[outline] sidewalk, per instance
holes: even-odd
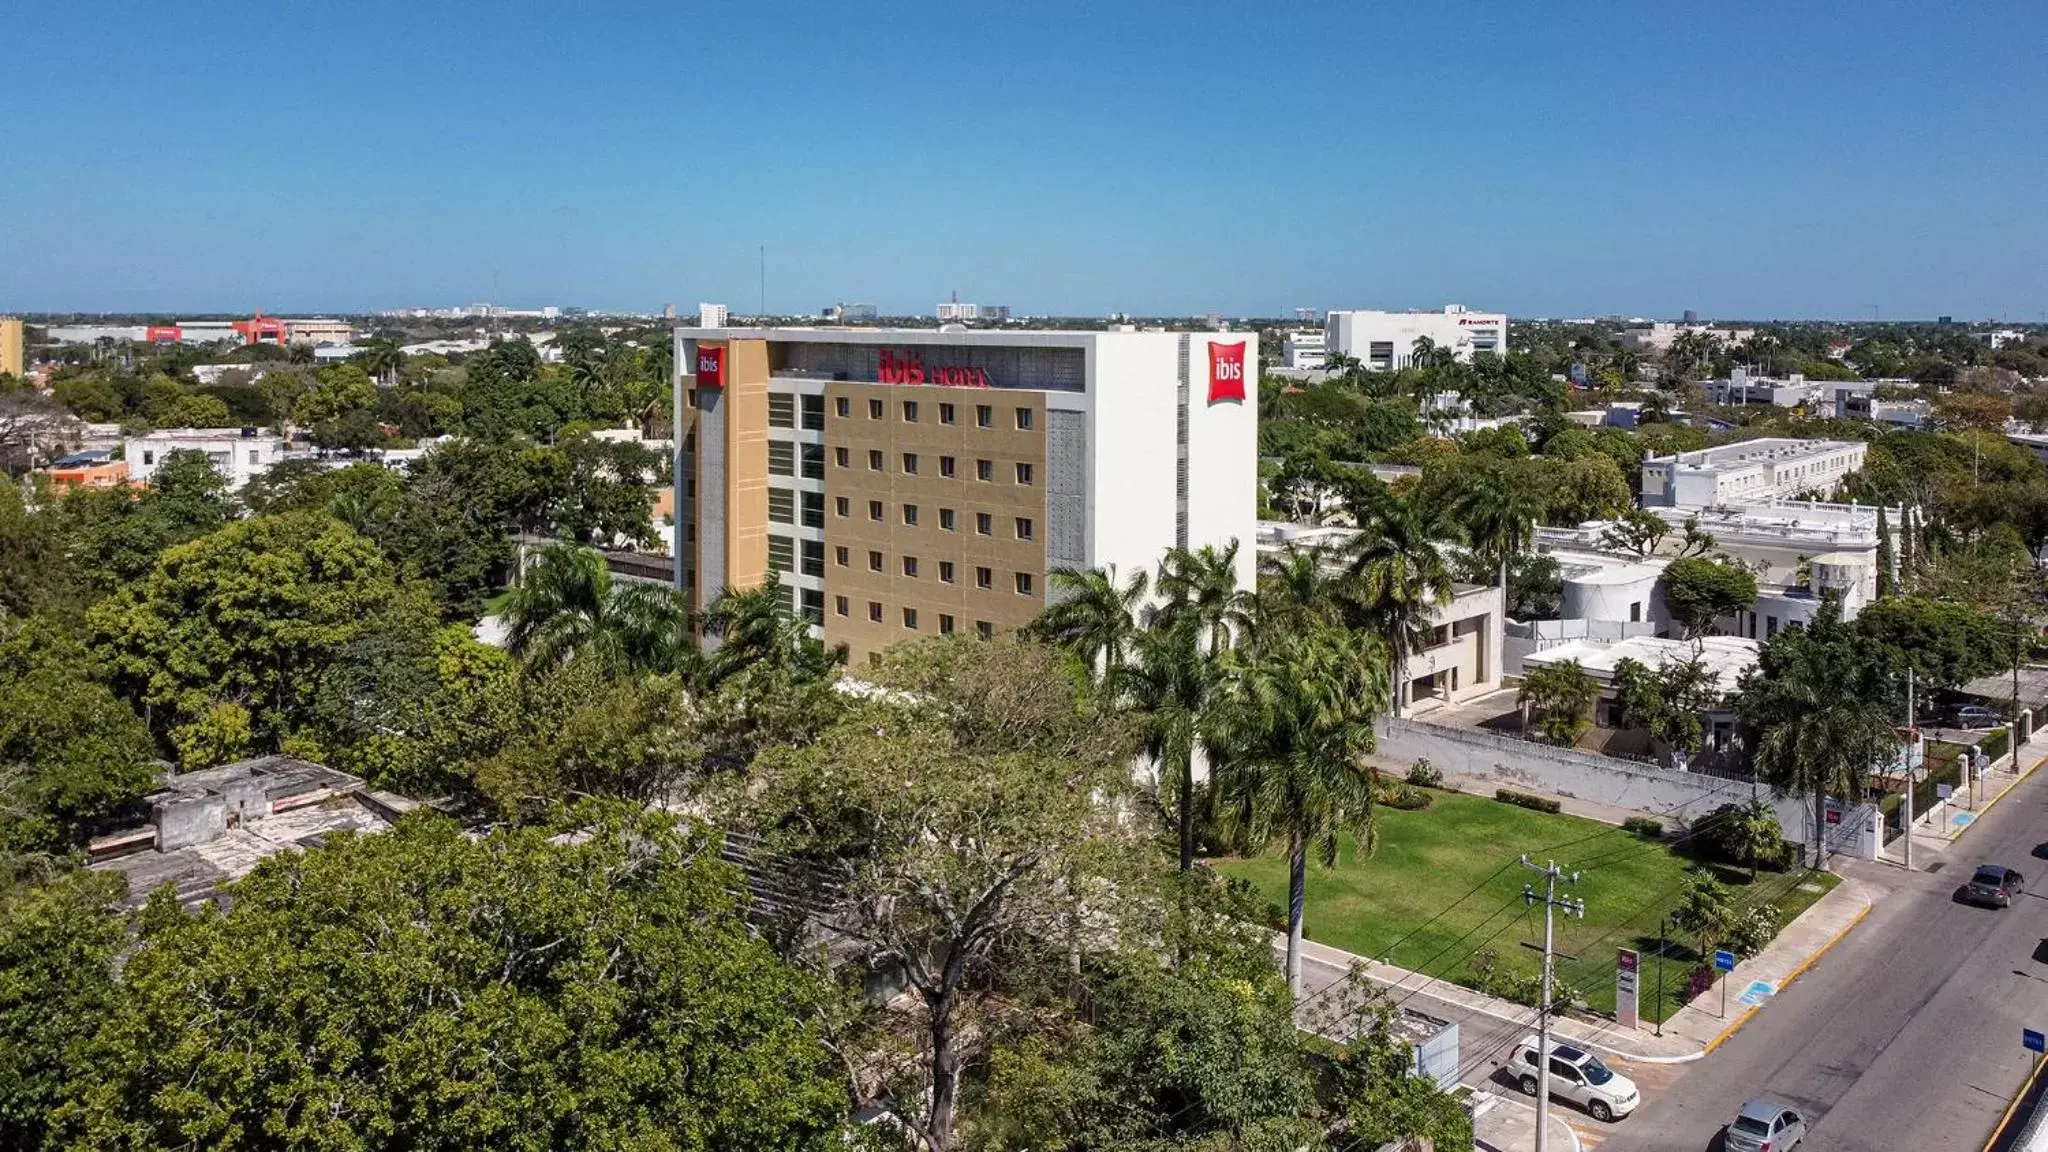
[[[1532,1104],[1503,1089],[1478,1089],[1473,1112],[1474,1145],[1484,1152],[1528,1152],[1535,1147],[1536,1112]],[[1550,1135],[1548,1147],[1559,1152],[1575,1151],[1582,1147],[1578,1134],[1567,1120],[1565,1109],[1555,1107],[1549,1121]]]
[[[2019,747],[2019,756],[2004,755],[1967,791],[1959,789],[1953,796],[1924,813],[1916,813],[1912,828],[1917,870],[1924,870],[1929,862],[1944,858],[1943,853],[2014,787],[2048,760],[2048,742],[2038,737]],[[1904,864],[1905,836],[1900,836],[1884,847],[1879,855],[1882,860],[1900,866]],[[2023,760],[2024,768],[2014,768]]]

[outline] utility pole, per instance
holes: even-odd
[[[1909,745],[1905,753],[1906,784],[1903,800],[1904,865],[1909,872],[1913,869],[1913,802],[1916,783],[1913,756],[1918,747],[1917,730],[1915,719],[1915,685],[1913,668],[1909,665],[1907,672],[1907,713]]]
[[[1549,1093],[1549,1062],[1550,1058],[1549,1025],[1553,984],[1554,915],[1557,910],[1584,919],[1584,901],[1557,897],[1556,892],[1559,880],[1574,885],[1580,881],[1579,873],[1563,873],[1552,860],[1538,868],[1525,853],[1519,861],[1524,868],[1545,878],[1544,893],[1539,897],[1531,885],[1524,885],[1525,904],[1532,906],[1540,900],[1545,906],[1545,922],[1539,1019],[1537,1120],[1535,1152],[1547,1152],[1547,1128]]]

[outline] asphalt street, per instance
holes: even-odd
[[[1823,1152],[1978,1152],[2026,1077],[2032,1056],[2021,1045],[2022,1027],[2048,1031],[2048,860],[2033,854],[2048,836],[2048,772],[2037,772],[2005,798],[1944,855],[1939,873],[1865,872],[1893,887],[1864,922],[1705,1060],[1693,1064],[1635,1115],[1611,1128],[1602,1152],[1719,1152],[1721,1128],[1751,1096],[1771,1096],[1803,1112],[1812,1128],[1802,1147]],[[1954,902],[1953,896],[1977,863],[2003,863],[2026,874],[2031,890],[2009,910],[1982,909]]]

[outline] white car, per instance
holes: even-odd
[[[1569,1101],[1585,1109],[1594,1119],[1605,1122],[1625,1117],[1637,1107],[1641,1097],[1637,1087],[1630,1079],[1609,1069],[1597,1056],[1578,1048],[1552,1040],[1549,1046],[1550,1093],[1553,1098]],[[1509,1064],[1509,1070],[1524,1093],[1534,1096],[1538,1090],[1537,1036],[1531,1035],[1519,1042]]]

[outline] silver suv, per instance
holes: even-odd
[[[1640,1097],[1637,1087],[1630,1079],[1609,1069],[1597,1056],[1578,1048],[1552,1041],[1549,1046],[1550,1091],[1553,1097],[1582,1106],[1594,1119],[1604,1122],[1625,1117],[1637,1107]],[[1519,1043],[1508,1067],[1523,1092],[1533,1096],[1538,1091],[1537,1036],[1530,1035]]]

